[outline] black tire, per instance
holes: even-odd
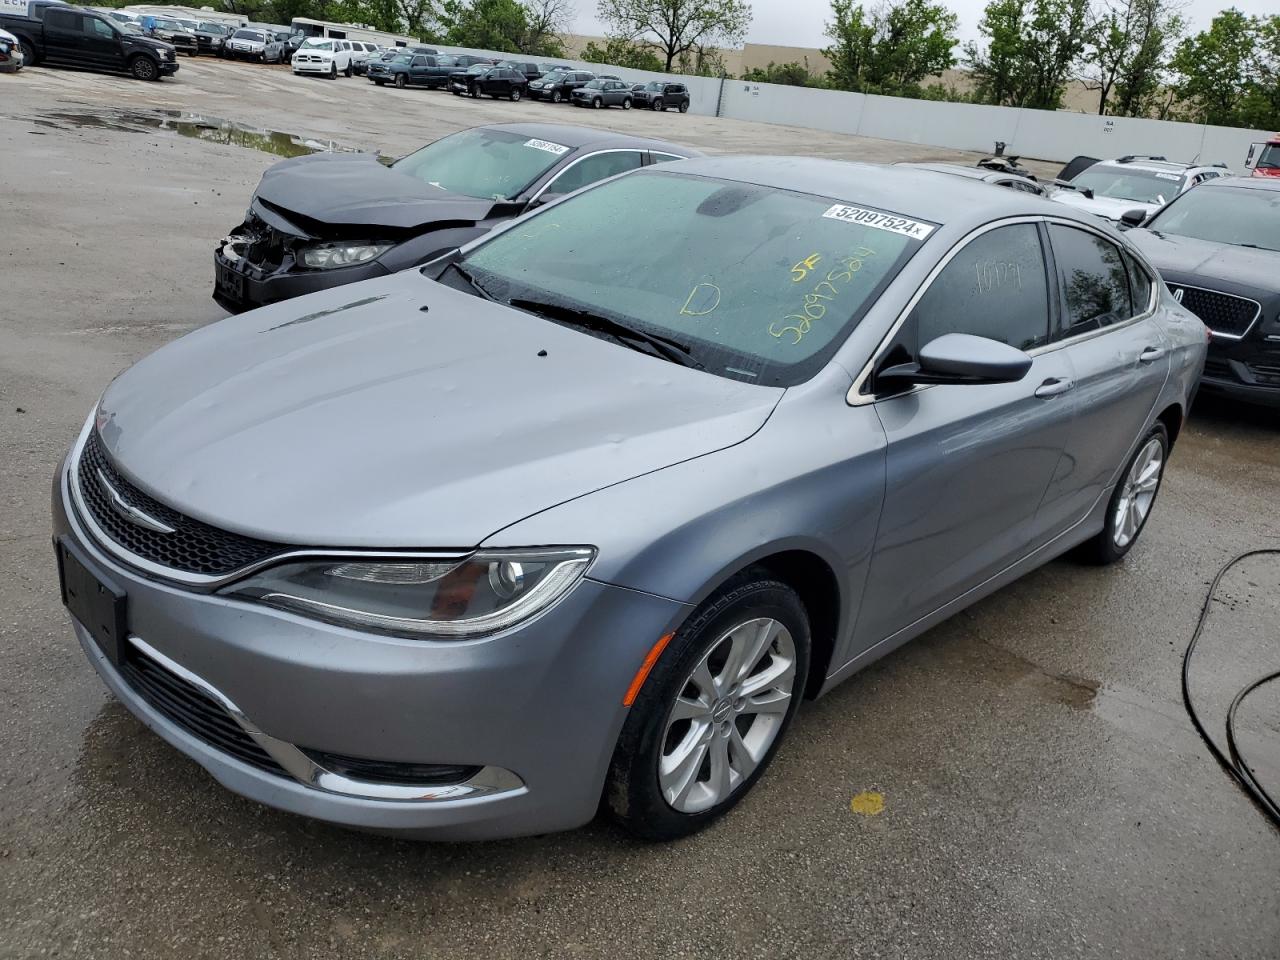
[[[662,100],[654,98],[650,105],[652,110],[656,112],[662,110]]]
[[[602,98],[597,97],[592,100],[592,109],[602,109],[604,105]]]
[[[407,83],[406,78],[404,74],[398,74],[396,77],[394,82],[397,89],[404,89]]]
[[[630,110],[632,107],[632,100],[628,97],[623,99],[622,105],[623,110]]]
[[[1075,552],[1076,557],[1085,562],[1100,565],[1115,563],[1123,558],[1132,548],[1139,538],[1154,508],[1162,483],[1164,470],[1167,465],[1170,446],[1168,431],[1162,422],[1157,421],[1144,437],[1131,457],[1127,460],[1108,503],[1104,528],[1095,536],[1078,547]],[[1145,513],[1127,542],[1118,544],[1117,515],[1122,500],[1126,497],[1126,482],[1136,462],[1143,454],[1153,439],[1159,439],[1161,460],[1154,491]]]
[[[372,79],[372,81],[376,86],[381,87],[385,85],[385,81],[380,79]]]
[[[522,97],[522,89],[518,86],[513,86],[509,94],[509,97],[512,102],[519,102]]]
[[[707,599],[678,630],[644,683],[629,712],[611,760],[604,801],[615,819],[631,834],[646,840],[669,840],[686,836],[705,828],[737,804],[761,776],[784,738],[803,695],[809,660],[810,636],[808,616],[796,592],[758,568],[743,573]],[[763,616],[776,620],[789,630],[796,650],[790,703],[774,739],[754,769],[720,803],[695,813],[680,812],[668,803],[659,783],[658,766],[667,731],[667,716],[699,661],[722,642],[727,632],[737,625]]]
[[[129,70],[133,78],[144,81],[154,81],[159,79],[160,74],[157,63],[149,57],[144,55],[136,55],[129,63]]]
[[[35,50],[29,42],[25,39],[19,39],[19,45],[23,53],[24,61],[24,67],[38,65],[39,59]]]
[[[332,63],[328,77],[329,79],[333,80],[337,78],[338,74],[336,63]]]
[[[556,89],[557,90],[553,90],[551,97],[552,103],[558,104],[563,101],[563,96],[560,90]]]
[[[462,95],[461,91],[460,91],[456,89],[452,89],[451,92],[456,96],[460,96]]]
[[[682,101],[679,106],[679,112],[682,114],[687,113],[689,106],[689,101]]]
[[[469,94],[471,98],[476,99],[480,98],[481,93],[480,89],[478,85],[473,84],[469,89]]]
[[[353,68],[349,61],[347,66],[343,72],[345,77],[350,78],[353,74]]]

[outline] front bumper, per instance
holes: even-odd
[[[317,73],[326,75],[334,71],[334,65],[333,61],[324,61],[300,60],[296,54],[292,61],[293,73]]]
[[[376,260],[355,265],[327,270],[292,270],[292,257],[286,254],[286,262],[275,268],[256,266],[242,259],[232,259],[220,245],[214,252],[215,280],[213,300],[233,314],[295,297],[359,281],[385,276],[390,272]]]
[[[435,794],[411,800],[355,796],[295,777],[264,771],[211,744],[158,711],[101,652],[87,630],[72,621],[87,658],[121,702],[144,723],[234,792],[272,807],[351,827],[432,839],[475,839],[548,832],[580,826],[594,816],[625,711],[621,699],[650,645],[686,614],[683,604],[585,579],[553,609],[508,634],[464,642],[409,641],[363,634],[262,607],[148,579],[99,546],[74,513],[65,463],[53,486],[54,537],[66,537],[94,567],[128,594],[128,635],[224,697],[267,740],[334,754],[409,764],[467,764],[490,771],[481,791]]]
[[[179,71],[180,66],[176,60],[172,61],[166,60],[158,61],[158,69],[161,76],[169,76],[174,74]]]
[[[1280,407],[1280,340],[1273,334],[1267,337],[1256,329],[1243,340],[1233,341],[1215,338],[1210,345],[1201,385],[1203,392],[1223,395],[1257,405]]]

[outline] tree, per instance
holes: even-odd
[[[822,51],[832,61],[831,82],[842,89],[899,95],[917,95],[921,81],[954,65],[958,17],[944,6],[923,0],[890,0],[869,11],[860,4],[854,7],[853,0],[832,0],[833,22],[827,24],[826,33],[834,45]]]
[[[649,47],[615,37],[609,38],[603,48],[593,41],[588,43],[581,53],[582,59],[590,63],[606,64],[634,69],[661,72],[664,66],[660,57]]]
[[[559,58],[566,57],[563,38],[568,31],[575,17],[576,9],[573,0],[524,0],[527,25],[526,34],[520,45],[520,51],[533,56]]]
[[[468,48],[510,52],[517,52],[528,31],[528,20],[525,8],[515,0],[471,0],[465,3],[460,0],[445,0],[442,18],[446,27],[444,40],[450,44]]]
[[[1176,108],[1183,118],[1211,124],[1272,129],[1280,126],[1280,15],[1249,17],[1233,7],[1214,18],[1207,30],[1186,39],[1179,45],[1170,64],[1177,78],[1172,86],[1179,102]]]
[[[751,21],[751,6],[744,0],[598,0],[597,16],[607,25],[609,37],[653,47],[663,61],[663,69],[669,72],[677,60],[714,46],[737,46],[743,41]]]
[[[434,39],[440,14],[432,0],[395,0],[397,11],[407,33],[413,36],[425,39]]]
[[[975,101],[1052,110],[1061,106],[1063,92],[1085,48],[1089,0],[993,0],[985,9],[978,31],[985,39],[985,45],[970,43],[965,46],[965,57],[976,82]]]
[[[1170,0],[1104,0],[1104,7],[1090,28],[1083,78],[1087,87],[1099,93],[1099,114],[1111,113],[1122,116],[1146,116],[1154,105],[1170,47],[1183,29],[1183,22]]]
[[[744,72],[742,79],[746,81],[798,86],[803,87],[819,85],[819,80],[810,71],[807,58],[804,63],[790,62],[778,65],[771,61],[763,68],[756,67]]]

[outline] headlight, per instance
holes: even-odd
[[[254,601],[338,625],[378,633],[424,639],[466,639],[499,632],[532,617],[560,599],[581,579],[595,553],[590,547],[541,550],[481,551],[462,561],[374,559],[340,559],[283,564],[226,589],[224,594]]]
[[[320,244],[303,248],[301,252],[302,261],[305,266],[315,269],[329,269],[362,263],[375,259],[390,249],[394,244],[350,243],[339,243]]]

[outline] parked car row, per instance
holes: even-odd
[[[216,300],[243,315],[205,326],[118,376],[90,412],[58,475],[52,511],[62,591],[86,656],[125,707],[233,790],[266,804],[351,826],[449,839],[535,834],[582,825],[603,806],[636,835],[661,840],[697,832],[740,802],[769,766],[799,707],[930,627],[1069,549],[1097,564],[1121,561],[1140,541],[1210,350],[1204,325],[1156,270],[1158,240],[1200,264],[1211,239],[1237,264],[1263,245],[1280,249],[1280,182],[1220,180],[1179,195],[1142,231],[1121,232],[1007,171],[789,157],[706,157],[673,143],[560,124],[505,124],[459,131],[385,167],[367,155],[319,155],[280,162],[263,175],[245,218],[213,252]],[[1276,330],[1280,293],[1262,305],[1264,332]]]
[[[177,49],[173,44],[146,34],[136,25],[119,23],[101,12],[52,0],[29,0],[23,5],[7,5],[0,14],[0,28],[14,36],[22,53],[23,63],[29,66],[44,63],[127,72],[141,80],[157,80],[178,72]]]

